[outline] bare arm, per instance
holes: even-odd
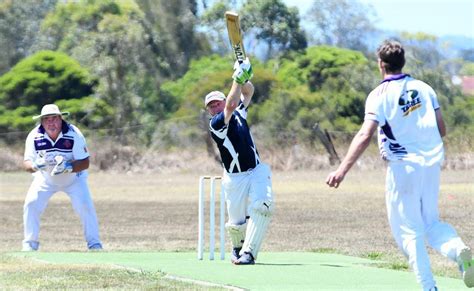
[[[366,149],[370,143],[370,139],[376,130],[378,125],[375,121],[370,120],[366,120],[359,131],[353,139],[346,155],[337,170],[329,174],[325,182],[331,187],[337,188],[344,178],[347,173],[353,165]]]
[[[28,172],[32,173],[36,171],[33,167],[33,165],[32,161],[28,160],[25,160],[23,163],[24,170]]]
[[[240,97],[242,93],[242,85],[238,84],[235,80],[233,83],[229,93],[226,99],[226,102],[224,110],[224,117],[225,124],[228,124],[233,113],[236,108],[237,108],[240,101]]]
[[[442,116],[441,109],[439,108],[435,110],[436,119],[439,132],[442,138],[443,137],[446,135],[446,129],[444,121]]]
[[[242,85],[242,89],[243,103],[245,107],[249,107],[248,106],[250,103],[254,93],[254,88],[253,84],[249,81]]]
[[[76,160],[72,162],[73,168],[73,172],[79,172],[88,169],[90,164],[89,158],[86,158],[82,160]]]

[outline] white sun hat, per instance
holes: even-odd
[[[65,116],[69,115],[69,112],[61,112],[56,104],[47,104],[42,107],[41,114],[36,116],[33,116],[33,119],[37,119],[41,118],[45,116],[54,115],[65,115]]]
[[[205,96],[205,107],[212,101],[218,100],[221,101],[226,99],[226,98],[225,94],[219,91],[213,91],[209,93]]]

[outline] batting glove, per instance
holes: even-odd
[[[41,158],[38,158],[34,161],[32,163],[32,167],[34,171],[41,171],[45,170],[46,166],[46,162],[44,158],[43,157],[39,157]]]
[[[51,173],[52,177],[53,176],[59,175],[65,173],[71,173],[73,170],[72,162],[64,160],[64,157],[62,156],[56,156],[55,158],[56,164]]]
[[[234,72],[232,76],[233,80],[239,84],[243,84],[248,81],[247,75],[245,71],[243,71],[239,66]]]
[[[248,80],[250,80],[253,76],[253,71],[252,66],[248,58],[246,58],[241,64],[240,62],[240,67],[246,72],[248,76]]]
[[[234,64],[234,70],[233,79],[239,84],[243,84],[247,82],[253,77],[253,71],[250,63],[247,57],[244,61],[245,62],[239,63],[237,60]]]

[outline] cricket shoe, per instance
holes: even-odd
[[[240,257],[234,264],[239,265],[251,265],[255,264],[255,260],[253,256],[250,252],[244,252]]]
[[[460,264],[460,268],[461,266],[463,280],[466,286],[470,288],[474,287],[474,261],[472,258],[472,253],[471,248],[467,247],[463,249],[462,249],[458,257],[458,261]]]
[[[231,261],[234,265],[239,259],[240,257],[240,254],[239,254],[241,250],[241,248],[236,248],[238,247],[234,248],[233,249],[231,253]]]
[[[22,245],[22,252],[33,252],[38,250],[39,244],[40,243],[34,242],[30,243],[28,242],[24,242]]]
[[[33,248],[29,245],[23,245],[22,250],[20,251],[25,252],[32,252],[37,251],[37,250]]]
[[[89,247],[88,248],[89,251],[102,251],[103,249],[102,245],[100,243],[96,243]]]

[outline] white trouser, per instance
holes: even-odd
[[[425,242],[444,256],[456,261],[458,253],[465,245],[459,237],[452,226],[439,220],[438,201],[440,178],[440,165],[424,166],[412,162],[402,161],[393,161],[388,164],[386,179],[386,203],[389,222],[392,232],[397,244],[407,257],[419,283],[427,290],[435,286],[435,282],[431,271],[429,258],[426,247]]]
[[[261,162],[255,169],[241,173],[230,173],[224,172],[222,185],[223,185],[228,213],[228,222],[233,225],[241,225],[245,223],[249,211],[248,207],[254,202],[258,200],[266,200],[273,201],[273,197],[271,179],[271,171],[269,166]]]
[[[90,247],[96,244],[100,243],[98,225],[96,213],[87,184],[87,176],[81,176],[77,177],[74,182],[66,186],[51,185],[45,182],[44,178],[40,176],[36,176],[33,181],[29,189],[25,200],[23,217],[24,225],[24,239],[23,243],[28,243],[36,249],[39,243],[40,217],[46,208],[49,200],[53,194],[60,191],[64,192],[70,197],[73,208],[80,218],[83,226],[85,240],[87,241],[87,246]]]

